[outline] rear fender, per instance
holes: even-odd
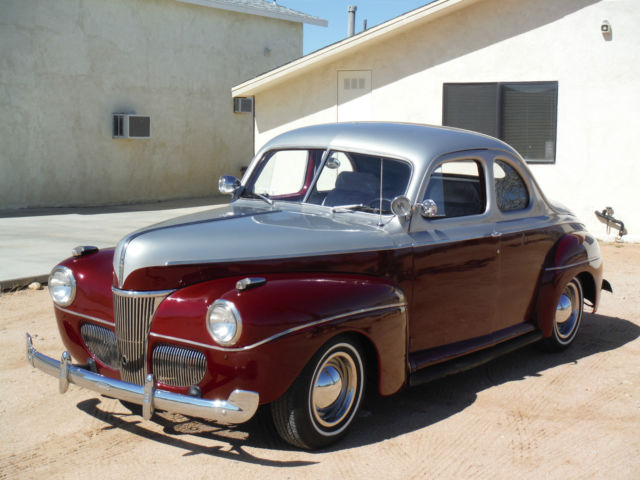
[[[556,308],[563,289],[572,278],[578,277],[583,285],[585,297],[591,301],[594,313],[597,308],[603,283],[602,276],[602,261],[598,244],[595,238],[586,231],[580,231],[565,235],[556,243],[547,256],[541,277],[536,304],[536,312],[535,316],[538,326],[545,337],[551,337]]]

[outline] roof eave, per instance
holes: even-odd
[[[430,21],[437,19],[442,14],[451,12],[478,0],[437,0],[433,2],[394,18],[375,27],[311,53],[289,63],[232,87],[232,97],[254,95],[277,83],[283,79],[312,66],[318,66],[331,61],[341,55],[345,54],[354,49],[377,38],[396,33],[410,27],[419,20]]]
[[[314,16],[302,14],[298,15],[282,12],[275,12],[252,7],[247,5],[232,4],[215,0],[175,0],[181,3],[191,4],[236,12],[283,20],[300,23],[328,27],[328,21]]]

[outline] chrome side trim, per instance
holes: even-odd
[[[69,382],[104,395],[142,405],[145,419],[149,419],[157,409],[210,420],[222,424],[238,424],[248,421],[256,412],[259,401],[259,393],[238,389],[234,390],[227,400],[212,400],[155,389],[155,381],[152,375],[146,375],[144,385],[133,384],[94,373],[79,366],[71,365],[71,357],[67,351],[62,354],[62,363],[39,352],[33,346],[31,336],[26,333],[26,353],[28,362],[34,367],[48,374],[59,378],[59,390],[64,393]]]
[[[151,332],[150,336],[155,338],[178,342],[218,351],[231,352],[240,352],[250,350],[277,339],[304,329],[317,326],[347,317],[364,313],[368,313],[381,310],[398,309],[403,313],[406,311],[407,303],[396,303],[383,306],[373,307],[361,309],[338,315],[328,317],[291,328],[283,331],[250,345],[242,347],[235,347],[227,348],[215,345],[197,342],[180,338]]]
[[[571,264],[557,267],[553,267],[545,268],[545,271],[555,271],[567,269],[587,264],[593,261],[601,260],[599,256],[598,258],[590,259],[585,260]]]
[[[99,323],[115,328],[115,322],[108,321],[100,318],[84,314],[67,309],[54,304],[54,307],[59,310],[69,314],[74,315]]]

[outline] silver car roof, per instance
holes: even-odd
[[[317,125],[295,129],[277,136],[267,143],[259,153],[278,148],[323,148],[367,152],[405,158],[415,163],[418,170],[422,170],[429,162],[443,154],[468,150],[493,149],[506,151],[519,158],[518,154],[508,144],[487,135],[454,128],[404,123],[378,122],[354,122]]]

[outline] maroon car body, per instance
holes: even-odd
[[[61,378],[61,391],[70,382],[143,405],[148,418],[157,407],[231,424],[248,420],[258,405],[270,405],[276,429],[287,442],[307,449],[325,445],[342,437],[356,415],[367,378],[374,378],[380,395],[391,395],[404,387],[466,369],[534,341],[556,350],[568,347],[579,328],[584,299],[596,310],[602,288],[612,289],[602,277],[602,261],[596,240],[568,210],[547,200],[516,151],[491,137],[451,129],[399,124],[343,124],[306,128],[277,137],[260,151],[241,182],[223,177],[220,190],[234,193],[231,205],[143,229],[124,238],[115,249],[82,248],[54,269],[52,292],[60,335],[71,356],[86,365],[72,366],[67,354],[60,363],[37,352],[28,338],[28,355],[32,365]],[[300,181],[273,181],[264,187],[262,177],[285,167],[291,177],[299,171]],[[141,354],[135,358],[125,352],[127,343],[139,342]],[[234,338],[216,341],[216,324]],[[219,320],[213,305],[219,305],[232,320]],[[369,179],[374,177],[380,188],[372,193]],[[356,203],[354,191],[364,196]]]

